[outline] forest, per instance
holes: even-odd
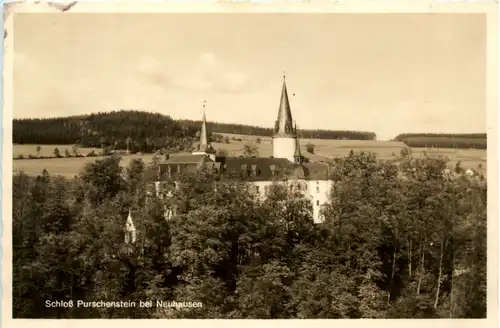
[[[487,149],[487,137],[486,133],[456,134],[448,134],[418,133],[407,133],[403,134],[400,134],[393,139],[396,141],[403,141],[407,146],[412,147],[439,148],[475,149]]]
[[[265,200],[259,200],[249,185],[236,177],[221,176],[205,171],[183,176],[173,197],[161,199],[148,197],[158,159],[148,165],[137,159],[123,169],[118,156],[110,156],[90,163],[71,181],[46,172],[34,178],[19,172],[13,178],[13,317],[18,318],[251,318],[258,319],[329,318],[486,318],[487,182],[461,176],[452,178],[443,175],[446,159],[429,155],[421,158],[407,157],[398,164],[378,160],[372,153],[352,153],[336,160],[332,174],[335,184],[328,203],[323,210],[325,222],[313,224],[311,203],[299,191],[275,182]],[[45,300],[122,301],[148,300],[202,302],[203,308],[125,308],[45,307]],[[137,236],[136,243],[125,243],[124,227],[129,210],[133,210]],[[169,221],[164,218],[164,206],[175,207],[178,211]]]
[[[163,148],[170,150],[185,150],[200,129],[200,121],[180,120],[174,120],[169,116],[141,111],[123,110],[88,115],[42,119],[17,119],[13,121],[13,144],[34,144],[38,145],[53,144],[78,144],[82,147],[102,147],[111,146],[116,149],[124,150],[128,148],[150,153]],[[370,140],[377,138],[373,132],[348,131],[312,130],[301,130],[301,138],[334,139]],[[272,129],[246,125],[207,122],[209,130],[214,133],[223,133],[264,136],[272,136]]]

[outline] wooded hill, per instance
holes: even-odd
[[[17,144],[79,144],[84,147],[93,147],[112,146],[117,149],[127,149],[127,144],[138,151],[149,152],[158,149],[184,148],[192,141],[200,127],[200,121],[182,120],[175,120],[168,116],[160,114],[141,111],[121,110],[87,115],[41,119],[17,119],[13,121],[13,142]],[[349,131],[311,130],[301,130],[301,137],[306,138],[331,139],[374,140],[377,136],[372,132]],[[225,133],[251,135],[272,136],[272,129],[248,125],[208,122],[209,130],[214,133]]]
[[[487,137],[486,133],[456,134],[417,133],[403,133],[394,138],[395,141],[401,141],[411,147],[431,147],[440,148],[479,149],[487,149]]]

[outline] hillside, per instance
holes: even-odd
[[[186,150],[190,147],[200,125],[200,121],[182,120],[176,120],[166,115],[141,111],[123,110],[86,115],[41,119],[17,119],[13,121],[13,144],[30,144],[43,145],[56,144],[60,145],[69,144],[78,144],[83,147],[112,147],[116,149],[129,149],[134,152],[138,151],[150,153],[163,148],[176,151]],[[377,136],[372,132],[350,131],[312,130],[301,130],[301,136],[305,138],[326,139],[361,140],[374,140]],[[209,129],[212,133],[221,134],[221,133],[266,136],[272,136],[272,129],[248,125],[208,122]]]

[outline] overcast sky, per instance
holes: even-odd
[[[62,14],[21,14],[14,18],[14,118],[66,116],[125,108],[157,112],[177,118],[201,119],[203,99],[207,101],[207,120],[212,121],[247,124],[272,127],[278,111],[283,73],[285,70],[293,115],[300,129],[362,130],[375,132],[380,140],[405,132],[486,132],[486,33],[485,16],[458,14],[379,14],[287,14],[69,14]]]

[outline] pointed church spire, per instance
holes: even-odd
[[[286,77],[284,74],[283,79],[283,83],[282,87],[281,98],[279,108],[278,115],[275,126],[275,136],[280,135],[278,136],[295,137],[296,135],[294,130],[293,132],[293,123],[291,111],[287,92],[286,81]]]
[[[203,115],[201,128],[200,135],[200,149],[204,149],[208,147],[208,134],[206,120],[206,112],[205,114],[206,101],[204,101],[203,104]]]
[[[206,115],[205,111],[206,107],[206,101],[204,101],[203,104],[203,114],[200,133],[199,138],[198,151],[201,152],[209,154],[215,153],[215,151],[209,142],[207,125],[206,120]]]

